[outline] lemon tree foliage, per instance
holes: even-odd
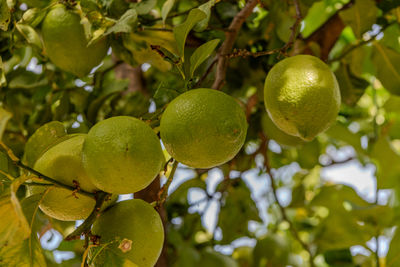
[[[394,0],[179,0],[0,0],[0,266],[119,266],[150,267],[154,266],[305,267],[398,267],[400,263],[400,3]],[[372,172],[354,186],[350,166]],[[326,174],[338,168],[341,182],[331,181]],[[373,189],[361,192],[360,187],[373,183]]]

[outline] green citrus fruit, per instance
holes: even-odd
[[[195,89],[187,92],[174,99],[167,107],[162,116],[160,128],[161,138],[166,149],[170,155],[180,162],[191,167],[198,168],[209,168],[220,165],[232,159],[239,151],[243,145],[246,137],[247,125],[245,113],[235,99],[228,95],[219,91],[210,89]]]
[[[118,256],[126,258],[135,264],[141,267],[153,267],[157,261],[162,250],[164,239],[164,231],[162,222],[160,216],[151,205],[144,201],[139,199],[133,199],[120,202],[114,205],[104,212],[93,224],[92,233],[100,237],[100,244],[105,244],[109,243],[97,257],[99,259],[89,259],[98,263],[94,266],[101,266],[102,259],[106,258],[109,252],[116,254]]]
[[[101,121],[91,128],[85,141],[83,147],[83,163],[94,185],[104,191],[118,194],[133,193],[141,190],[151,183],[161,170],[165,160],[159,140],[157,136],[149,126],[143,122],[135,118],[126,116],[118,116]]]
[[[80,188],[88,192],[93,192],[97,190],[88,177],[83,167],[81,158],[82,146],[86,135],[81,134],[70,138],[52,147],[43,154],[36,162],[34,166],[35,170],[66,185],[74,186],[74,180],[79,183]],[[70,190],[55,186],[46,186],[30,186],[29,189],[30,194],[40,193],[46,191],[40,205],[40,209],[49,216],[60,220],[69,221],[84,219],[90,214],[94,207],[95,203],[94,198],[78,193],[74,196]]]
[[[268,138],[274,140],[280,144],[286,146],[297,146],[300,144],[304,143],[304,141],[298,137],[291,135],[286,134],[286,133],[279,129],[271,119],[267,113],[263,113],[261,123],[263,131]]]
[[[264,94],[265,106],[271,118],[278,127],[288,134],[300,137],[303,140],[310,141],[317,135],[327,129],[336,119],[340,106],[340,90],[335,76],[328,66],[319,59],[313,56],[305,55],[299,55],[284,59],[275,65],[268,74],[265,83]]]
[[[219,253],[214,251],[204,251],[201,256],[201,259],[199,265],[198,263],[198,267],[239,267],[239,266],[235,260],[234,260],[230,257]]]
[[[59,4],[54,7],[46,16],[42,24],[42,33],[45,50],[51,61],[60,68],[64,70],[72,73],[80,77],[87,75],[95,66],[99,65],[106,54],[108,49],[107,39],[102,39],[95,43],[89,46],[86,38],[83,26],[80,22],[81,20],[79,15],[68,9],[63,5]]]

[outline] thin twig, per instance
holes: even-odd
[[[104,191],[100,191],[95,194],[96,202],[95,207],[89,216],[81,225],[65,238],[66,241],[69,241],[79,239],[82,234],[86,235],[89,233],[91,226],[97,218],[100,212],[102,206],[106,199],[110,197],[111,195],[110,193],[102,192]]]
[[[296,12],[296,16],[294,24],[290,27],[291,33],[288,42],[283,46],[280,48],[272,49],[274,50],[255,52],[251,52],[245,49],[238,49],[233,52],[234,53],[229,53],[223,54],[223,56],[229,59],[239,57],[252,57],[254,58],[267,55],[275,54],[277,53],[286,54],[288,49],[293,45],[296,39],[297,35],[298,29],[303,18],[301,13],[300,6],[298,0],[293,0],[295,7]]]
[[[245,20],[251,15],[254,8],[259,2],[259,0],[249,0],[241,11],[235,16],[230,25],[227,32],[225,32],[226,38],[221,46],[217,56],[218,61],[217,66],[216,74],[216,78],[212,86],[213,89],[220,89],[224,83],[225,79],[228,60],[224,55],[229,53],[232,49],[237,36],[240,29]]]
[[[173,164],[172,169],[168,178],[166,182],[160,190],[158,194],[159,198],[157,202],[156,207],[160,207],[165,201],[167,197],[169,187],[172,182],[174,175],[178,165],[178,161],[175,160]]]
[[[282,219],[288,223],[289,224],[289,228],[294,238],[300,243],[304,250],[305,250],[309,253],[310,257],[310,266],[313,267],[315,266],[314,261],[314,256],[311,249],[309,245],[304,242],[300,237],[299,234],[291,221],[288,217],[285,209],[279,201],[278,195],[277,192],[277,187],[275,183],[275,180],[270,164],[267,151],[268,151],[268,147],[269,141],[263,133],[259,133],[262,139],[261,148],[262,154],[264,157],[264,166],[268,175],[270,182],[272,191],[275,201],[278,206],[281,213]]]
[[[363,40],[351,46],[338,56],[332,59],[328,60],[328,63],[339,61],[349,54],[351,52],[356,49],[373,41],[388,27],[395,23],[396,22],[393,22],[389,23],[383,27],[382,28],[378,33],[372,36],[368,39],[367,40]]]
[[[197,88],[200,86],[211,72],[212,69],[217,62],[217,59],[214,59],[203,75],[195,85],[194,87]]]
[[[14,155],[14,154],[11,149],[6,146],[1,140],[0,142],[0,147],[2,147],[7,153],[7,155],[10,159],[14,165],[22,169],[24,169],[33,174],[39,178],[49,182],[55,185],[72,191],[72,192],[76,192],[77,187],[66,185],[54,179],[49,177],[30,167],[22,163],[20,159]],[[80,188],[79,193],[90,197],[92,197],[96,194],[81,190]]]

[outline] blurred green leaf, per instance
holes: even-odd
[[[340,68],[335,72],[335,74],[339,83],[341,95],[342,102],[350,106],[354,106],[358,101],[364,93],[365,89],[369,86],[369,82],[361,78],[357,77],[352,74],[349,66],[342,64]]]
[[[138,16],[137,10],[133,9],[128,9],[115,24],[109,28],[108,27],[107,31],[103,34],[106,35],[113,33],[127,33],[132,32],[135,30],[137,23]]]
[[[227,190],[227,195],[219,213],[218,226],[221,228],[223,237],[220,244],[227,244],[240,237],[248,235],[248,224],[249,220],[260,221],[257,207],[251,197],[251,192],[243,181],[239,178],[231,181],[236,185],[230,186]],[[234,220],[235,224],[231,224]]]
[[[290,246],[286,240],[282,237],[276,234],[268,234],[267,236],[257,241],[257,243],[253,251],[253,266],[266,266],[283,267],[287,266],[289,259]]]
[[[19,23],[18,23],[14,25],[16,28],[20,33],[26,40],[29,44],[31,44],[35,46],[41,50],[43,48],[41,40],[38,34],[31,26]]]
[[[198,32],[204,31],[208,26],[211,14],[211,9],[214,5],[220,1],[221,0],[209,0],[209,1],[199,6],[198,9],[202,11],[206,14],[206,17],[200,21],[195,24],[194,30]]]
[[[137,11],[137,14],[141,15],[149,13],[154,6],[156,5],[157,1],[158,0],[143,0],[137,3],[135,3],[131,6]]]
[[[389,248],[389,250],[386,257],[386,261],[387,267],[395,267],[400,265],[400,228],[398,227],[397,227],[396,231],[391,241]]]
[[[2,60],[2,58],[0,55],[0,90],[3,86],[7,85],[7,81],[5,75],[5,67]]]
[[[354,5],[347,9],[340,12],[339,14],[344,23],[350,26],[357,38],[361,39],[363,33],[369,30],[375,22],[378,14],[378,10],[376,6],[375,1],[371,0],[356,0]]]
[[[173,31],[174,33],[177,44],[178,52],[181,57],[183,62],[184,54],[184,48],[187,36],[191,30],[196,24],[198,22],[205,18],[206,18],[206,14],[202,11],[198,9],[194,9],[190,11],[188,16],[185,22],[175,27]]]
[[[374,42],[374,47],[372,57],[373,62],[374,62],[377,74],[377,77],[386,89],[390,92],[399,96],[400,92],[400,54],[393,50],[382,45],[378,42]]]
[[[209,58],[213,51],[214,51],[220,40],[218,39],[214,39],[198,47],[192,55],[190,59],[190,77],[193,77],[195,71],[201,63],[202,63],[208,58]]]
[[[173,7],[175,3],[175,0],[166,0],[163,5],[162,7],[161,14],[162,20],[165,25],[165,22],[167,18],[169,13]]]
[[[7,3],[7,0],[0,0],[0,30],[5,31],[7,31],[9,23],[10,23],[11,19],[11,15],[10,8]]]
[[[389,188],[393,187],[398,184],[400,177],[400,166],[398,163],[400,160],[400,156],[393,148],[390,142],[386,136],[380,136],[378,140],[374,144],[374,145],[370,154],[372,159],[376,162],[377,170],[377,184],[379,189]]]
[[[325,252],[324,254],[325,262],[331,267],[354,267],[352,255],[350,251],[350,249],[344,249],[340,250],[330,250]]]
[[[6,128],[6,126],[9,120],[12,116],[12,113],[9,112],[4,109],[5,108],[0,107],[0,140],[2,140],[3,135]]]

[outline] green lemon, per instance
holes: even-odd
[[[273,122],[282,130],[288,134],[299,137],[306,141],[311,141],[315,136],[324,131],[334,122],[339,111],[341,99],[338,83],[334,74],[326,64],[316,57],[307,55],[299,55],[284,59],[275,65],[268,74],[265,82],[264,95],[264,100],[266,108]]]
[[[126,116],[118,116],[101,121],[91,128],[85,141],[83,147],[83,163],[91,180],[95,186],[106,192],[120,194],[133,193],[139,191],[149,185],[161,170],[165,161],[159,139],[152,129],[145,123],[135,118]]]
[[[247,127],[246,116],[240,105],[230,96],[217,90],[207,89],[195,89],[182,94],[173,100],[167,107],[162,116],[160,128],[161,138],[166,149],[170,155],[180,162],[191,167],[198,168],[209,168],[220,165],[232,159],[239,151],[243,145],[246,137]]]
[[[52,147],[43,154],[36,162],[34,166],[35,170],[66,185],[74,186],[74,180],[79,183],[80,188],[88,192],[93,192],[97,190],[88,177],[83,167],[81,158],[82,146],[86,135],[81,134],[72,137]],[[46,191],[40,205],[40,209],[49,216],[64,221],[70,221],[84,219],[90,214],[94,207],[95,203],[95,199],[91,197],[78,193],[74,196],[70,190],[55,186],[43,185],[45,186],[30,186],[29,189],[30,194],[40,193]]]
[[[263,131],[268,138],[274,140],[280,144],[286,146],[297,146],[303,143],[304,143],[304,141],[298,137],[290,135],[287,134],[278,128],[271,119],[267,113],[263,113],[261,123]]]
[[[107,253],[112,252],[118,256],[126,258],[138,266],[143,267],[153,267],[157,261],[161,253],[164,240],[164,231],[162,222],[160,216],[151,205],[144,201],[139,199],[133,199],[120,202],[114,205],[104,212],[93,224],[92,233],[100,237],[100,245],[109,243],[100,254],[96,256],[97,259],[90,258],[95,262],[95,266],[102,266],[101,261],[107,257]]]
[[[80,77],[87,75],[95,66],[99,65],[106,54],[108,49],[107,39],[102,39],[95,43],[89,46],[86,38],[83,26],[79,15],[68,9],[64,5],[58,4],[47,14],[42,24],[42,33],[45,50],[46,53],[52,62],[61,69],[72,73]]]

